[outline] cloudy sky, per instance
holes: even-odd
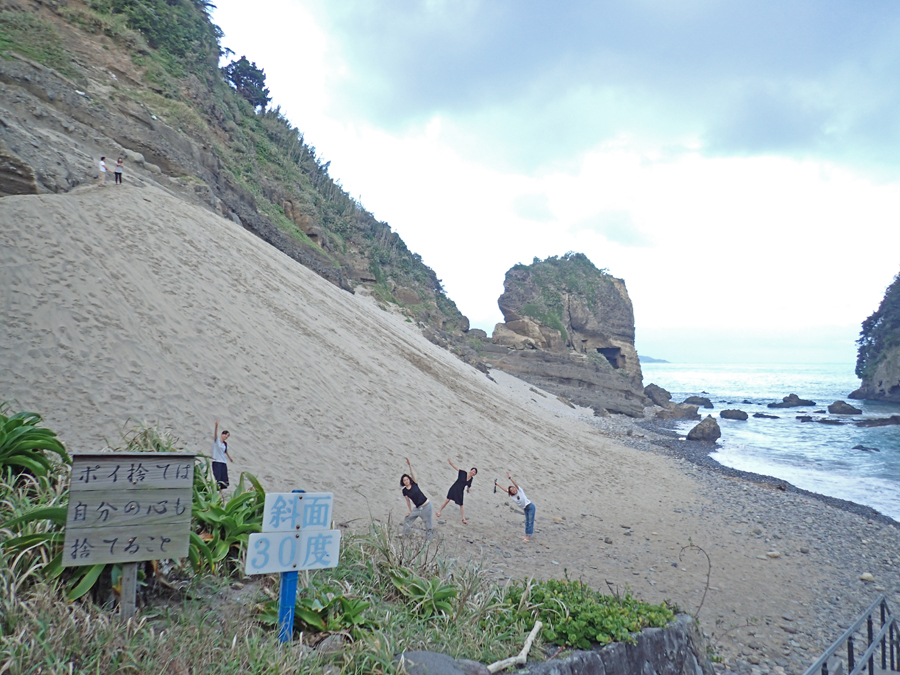
[[[377,218],[390,224],[441,278],[447,291],[474,326],[490,331],[502,317],[496,305],[506,270],[517,263],[578,250],[626,282],[635,310],[638,352],[678,362],[854,362],[859,323],[875,309],[900,266],[900,9],[895,0],[857,2],[805,1],[665,0],[536,2],[532,0],[340,0],[218,0],[213,19],[226,33],[222,44],[264,68],[274,101],[331,166],[331,174]]]

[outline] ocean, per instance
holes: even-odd
[[[710,364],[642,363],[644,385],[654,383],[671,392],[673,401],[679,403],[691,395],[705,396],[714,404],[714,410],[700,408],[700,414],[718,417],[721,410],[731,408],[743,410],[751,416],[747,421],[718,419],[722,433],[717,450],[709,456],[723,465],[736,469],[779,478],[805,490],[866,505],[900,522],[900,425],[860,429],[848,421],[862,418],[883,417],[900,413],[900,405],[850,400],[847,395],[859,386],[852,364]],[[767,409],[767,403],[778,402],[791,393],[816,402],[815,406],[780,409]],[[825,408],[836,400],[843,400],[864,411],[862,416],[829,415]],[[848,422],[840,426],[798,421],[796,415],[809,414],[815,419],[825,417]],[[678,421],[676,429],[685,435],[697,421]],[[756,412],[778,415],[780,419],[763,419],[751,417]],[[871,450],[852,449],[861,445]]]

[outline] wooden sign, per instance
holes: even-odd
[[[73,459],[63,558],[63,566],[74,566],[180,558],[188,555],[193,487],[194,454],[182,453],[75,453]]]

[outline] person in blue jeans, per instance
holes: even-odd
[[[512,484],[507,489],[499,485],[495,479],[494,484],[508,494],[519,507],[523,508],[525,516],[525,536],[522,541],[528,542],[534,531],[535,505],[527,498],[524,492],[511,476],[509,472],[505,474]]]

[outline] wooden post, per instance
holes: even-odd
[[[136,608],[137,572],[138,563],[133,562],[131,563],[123,563],[120,599],[120,621],[126,622],[135,616]]]

